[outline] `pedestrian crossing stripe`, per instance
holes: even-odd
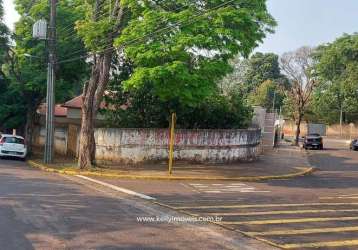
[[[308,206],[330,206],[351,205],[358,205],[358,203],[300,203],[292,204],[288,203],[290,204],[257,204],[237,205],[215,205],[195,206],[180,206],[175,208],[179,210],[192,209],[211,209],[224,208],[222,209],[229,208],[258,208],[279,207],[287,207]]]
[[[321,197],[318,199],[358,199],[358,196],[338,196],[336,197]]]
[[[343,221],[358,220],[358,217],[318,217],[316,218],[303,218],[283,219],[264,220],[246,221],[224,221],[220,222],[221,224],[226,225],[226,224],[231,225],[256,225],[277,224],[282,224],[295,223],[312,222],[316,222],[337,221]]]
[[[204,184],[196,183],[189,183],[188,185],[198,191],[204,193],[234,193],[232,192],[249,193],[257,192],[259,193],[266,192],[270,192],[272,191],[260,190],[259,190],[252,186],[242,183],[221,184],[219,183]]]
[[[341,247],[354,246],[358,245],[358,240],[345,240],[341,241],[332,241],[318,242],[306,243],[288,244],[284,244],[279,246],[283,248],[286,249],[294,249],[309,248],[313,248],[332,247]]]
[[[358,199],[358,194],[336,194],[338,195],[328,196],[319,197],[319,199]]]
[[[330,233],[345,232],[349,232],[358,231],[358,226],[355,226],[351,227],[344,227],[324,228],[319,228],[303,229],[285,230],[281,230],[262,232],[247,232],[248,235],[253,236],[274,236],[295,235],[311,234],[320,233]]]
[[[206,214],[218,216],[247,216],[266,215],[270,215],[291,214],[300,214],[315,213],[344,212],[358,212],[358,209],[323,209],[319,210],[285,210],[279,211],[281,210],[275,211],[269,211],[249,212],[208,212],[204,214]]]

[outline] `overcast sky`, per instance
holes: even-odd
[[[13,0],[3,0],[3,3],[5,12],[5,16],[4,18],[5,22],[10,29],[13,29],[13,24],[18,20],[19,16],[17,12],[15,11],[13,2],[15,1]]]
[[[264,52],[273,52],[279,54],[296,49],[304,45],[313,46],[323,43],[332,41],[344,33],[352,33],[358,31],[358,0],[268,0],[268,5],[269,11],[274,17],[278,23],[275,34],[269,36],[257,50]],[[5,16],[5,22],[11,28],[13,28],[13,23],[18,19],[18,15],[14,9],[13,0],[4,0]]]

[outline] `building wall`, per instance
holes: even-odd
[[[67,128],[66,128],[59,127],[55,128],[55,142],[54,140],[55,148],[54,146],[56,154],[66,155],[67,151]],[[37,146],[44,146],[46,133],[45,127],[41,127],[39,128],[39,132],[36,136],[38,137],[34,140]]]
[[[81,109],[69,108],[67,110],[67,118],[78,119],[82,118],[81,117]]]
[[[199,162],[206,162],[225,163],[243,160],[251,160],[256,158],[260,152],[260,144],[261,134],[260,130],[254,129],[250,130],[176,130],[174,157],[178,160],[183,160]],[[166,129],[118,129],[102,128],[96,129],[95,136],[97,146],[96,159],[100,161],[104,161],[108,163],[117,163],[134,164],[146,161],[154,161],[165,160],[168,158],[169,138],[169,131]]]
[[[80,120],[82,116],[81,109],[73,108],[67,108],[67,118],[74,119],[78,119]],[[99,113],[97,113],[96,119],[99,120],[104,120],[105,118],[104,116]]]

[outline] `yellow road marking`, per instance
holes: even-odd
[[[321,210],[292,210],[274,211],[270,211],[250,212],[221,212],[223,213],[217,212],[209,212],[204,214],[206,214],[220,216],[246,216],[265,215],[271,215],[290,214],[297,214],[316,213],[335,212],[358,212],[358,209],[336,209],[338,210],[330,209],[325,209]]]
[[[315,228],[307,229],[287,230],[282,230],[263,232],[248,232],[246,233],[252,236],[266,236],[285,235],[292,235],[311,234],[318,233],[345,232],[358,231],[358,226],[354,226],[356,227],[345,227],[325,228]]]
[[[353,246],[358,245],[358,240],[345,240],[341,241],[337,241],[319,242],[306,243],[290,244],[285,244],[280,246],[285,249],[289,249],[298,248],[298,249],[305,248],[311,248],[330,247],[334,247]]]
[[[265,220],[245,221],[223,221],[219,223],[224,224],[230,224],[241,225],[239,224],[246,225],[244,224],[253,225],[276,224],[278,224],[297,223],[308,222],[315,222],[336,221],[341,221],[358,220],[358,217],[320,217],[316,218],[304,218],[284,219]]]
[[[330,206],[349,205],[358,205],[358,203],[300,203],[296,204],[260,204],[240,205],[220,205],[200,206],[186,206],[176,207],[176,209],[201,209],[220,208],[257,208],[276,207],[287,207],[306,206]]]

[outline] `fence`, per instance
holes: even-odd
[[[329,137],[341,137],[347,139],[348,139],[352,137],[358,137],[358,124],[352,127],[348,124],[344,124],[342,127],[342,136],[341,133],[341,127],[339,124],[336,124],[332,125],[326,126],[326,136]],[[296,130],[296,126],[293,121],[285,121],[284,130],[284,134],[290,136],[294,136]],[[303,122],[301,125],[301,135],[303,136],[307,134],[307,123]]]

